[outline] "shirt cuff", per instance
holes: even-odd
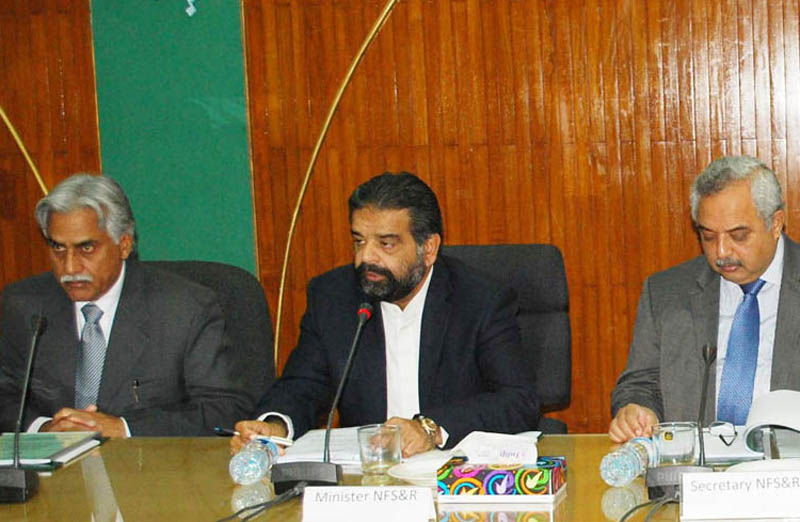
[[[26,431],[28,433],[37,433],[45,423],[46,423],[53,419],[50,417],[38,417],[30,424]]]
[[[124,417],[119,417],[122,422],[123,422],[125,430],[125,438],[129,438],[133,436],[132,435],[128,424]]]
[[[294,430],[292,420],[286,415],[276,412],[268,412],[259,416],[257,420],[265,422],[267,418],[272,417],[276,417],[282,421],[285,425],[287,429],[287,433],[286,438],[290,440],[294,440]]]
[[[439,426],[440,431],[442,436],[442,442],[440,446],[437,446],[437,448],[442,449],[445,447],[449,438],[449,434],[445,428],[441,426]]]

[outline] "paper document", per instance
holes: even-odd
[[[342,465],[345,472],[359,472],[361,464],[357,434],[358,426],[348,428],[340,428],[331,430],[330,445],[330,461]],[[323,458],[325,430],[321,429],[311,430],[295,441],[293,446],[286,449],[285,455],[279,457],[278,462],[285,463],[309,461],[322,462]]]
[[[774,390],[753,400],[748,417],[746,426],[733,426],[728,423],[715,423],[711,429],[705,428],[704,438],[707,461],[711,463],[720,463],[762,459],[764,454],[761,440],[762,428],[771,428],[776,431],[779,453],[782,458],[800,456],[800,427],[800,408],[796,408],[800,400],[800,392],[788,390]]]
[[[796,431],[800,431],[800,409],[798,405],[800,401],[800,392],[789,390],[774,390],[753,400],[747,420],[747,424],[745,432],[745,440],[749,448],[754,449],[756,442],[753,436],[758,429],[769,426],[780,428],[786,428]]]

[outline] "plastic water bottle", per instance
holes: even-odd
[[[655,467],[659,462],[657,446],[650,438],[639,437],[631,440],[616,450],[606,455],[602,460],[600,466],[600,472],[603,479],[608,485],[619,487],[628,485],[649,467]]]
[[[258,439],[254,439],[245,445],[238,453],[231,457],[229,465],[229,473],[234,482],[241,485],[246,485],[253,484],[259,481],[267,475],[278,456],[278,448],[274,443],[268,440]]]

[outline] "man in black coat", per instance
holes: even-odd
[[[308,287],[307,309],[302,321],[300,338],[280,378],[263,397],[256,411],[261,420],[236,423],[240,435],[231,441],[234,452],[254,434],[296,437],[317,426],[320,415],[327,411],[343,371],[356,326],[359,304],[368,300],[376,304],[374,317],[366,324],[338,407],[342,427],[381,422],[400,425],[406,457],[439,446],[452,446],[474,430],[515,433],[537,428],[539,413],[533,371],[525,366],[516,314],[518,305],[513,291],[472,270],[459,261],[438,254],[443,235],[442,220],[436,196],[427,185],[414,175],[384,173],[359,186],[349,199],[350,219],[354,248],[354,264],[340,267],[311,280]]]

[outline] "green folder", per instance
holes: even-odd
[[[61,466],[72,460],[101,443],[102,439],[99,432],[49,432],[45,433],[22,433],[20,437],[20,460],[23,467],[39,469],[53,469]],[[0,437],[0,466],[9,466],[13,464],[13,433],[3,433]]]

